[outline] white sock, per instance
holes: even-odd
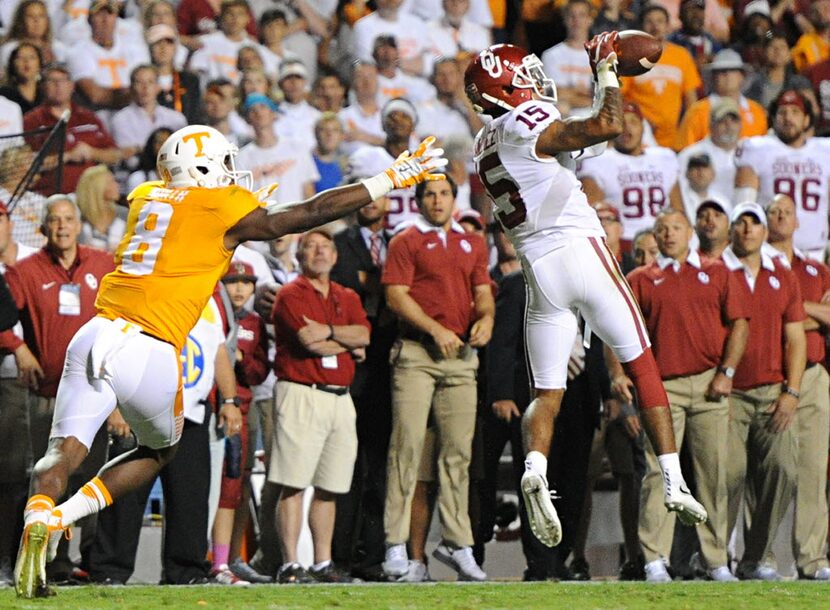
[[[526,469],[531,470],[545,477],[547,472],[547,458],[541,452],[535,451],[531,451],[526,455],[525,464]]]
[[[324,569],[329,566],[332,562],[331,560],[327,560],[322,562],[314,564],[311,568],[315,571],[319,571]]]
[[[99,478],[95,477],[87,483],[67,501],[56,507],[55,511],[61,511],[63,527],[67,527],[82,518],[99,512],[111,504],[113,500],[105,485]]]
[[[656,456],[663,474],[664,486],[666,489],[671,485],[679,485],[684,482],[680,465],[678,453],[674,452]]]

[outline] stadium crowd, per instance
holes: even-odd
[[[625,544],[620,579],[664,582],[676,578],[779,580],[772,544],[787,510],[794,503],[793,551],[799,578],[829,580],[827,482],[830,406],[825,340],[830,319],[830,270],[826,266],[830,173],[830,0],[368,0],[71,0],[21,0],[0,6],[4,87],[0,87],[0,203],[0,241],[0,264],[22,315],[18,327],[0,334],[0,583],[11,583],[31,465],[44,454],[64,355],[73,333],[93,316],[96,291],[125,232],[129,193],[146,181],[157,180],[155,157],[170,133],[190,123],[210,125],[240,147],[236,167],[251,172],[253,189],[268,189],[280,205],[374,175],[428,134],[437,137],[448,157],[447,179],[391,192],[347,220],[267,243],[242,245],[182,352],[186,420],[177,457],[162,471],[166,525],[162,582],[172,584],[212,582],[227,584],[429,580],[426,536],[437,504],[443,539],[432,555],[467,580],[486,580],[485,546],[504,523],[499,463],[509,441],[515,466],[506,486],[518,486],[522,463],[520,418],[531,400],[521,332],[526,290],[519,260],[494,217],[485,188],[472,170],[473,138],[483,124],[464,92],[464,70],[470,58],[493,43],[512,42],[537,53],[555,84],[562,115],[584,116],[593,106],[592,73],[583,45],[597,32],[639,28],[664,41],[663,57],[647,74],[622,79],[625,131],[600,155],[579,160],[577,173],[643,314],[669,396],[685,475],[711,516],[705,526],[678,529],[663,509],[656,455],[642,432],[629,379],[589,328],[583,327],[571,353],[568,388],[554,438],[548,473],[565,533],[561,545],[548,549],[522,528],[526,580],[591,578],[586,552],[593,486],[608,463],[617,483]],[[132,576],[149,487],[82,524],[81,565],[70,563],[65,544],[50,567],[50,578],[119,584]],[[130,428],[116,410],[98,434],[75,490],[106,461],[135,445]],[[43,154],[36,176],[25,175],[46,135],[69,110],[63,159]],[[314,564],[298,564],[297,545],[306,487],[315,488],[307,516],[314,543]],[[267,476],[252,515],[248,476],[261,447]],[[728,541],[738,523],[744,528],[745,554],[737,558]]]

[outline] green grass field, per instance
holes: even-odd
[[[391,585],[355,585],[259,586],[245,589],[213,586],[183,587],[135,586],[123,587],[72,587],[59,589],[57,597],[35,600],[18,600],[11,589],[0,590],[0,608],[73,609],[111,608],[148,610],[182,608],[197,610],[204,608],[281,608],[304,609],[338,608],[385,609],[432,608],[436,610],[476,610],[486,608],[533,609],[537,608],[576,609],[650,609],[726,610],[772,608],[790,609],[799,608],[821,609],[830,608],[830,583],[789,582],[716,584],[700,582],[651,585],[640,583],[595,582],[580,584],[542,583],[526,584],[522,583]]]

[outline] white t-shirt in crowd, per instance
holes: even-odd
[[[237,169],[251,171],[253,175],[253,190],[278,182],[280,187],[272,194],[271,199],[279,203],[288,203],[304,200],[304,185],[310,182],[315,183],[321,179],[311,155],[301,142],[281,137],[273,147],[262,148],[254,142],[245,145],[239,152],[236,158]]]

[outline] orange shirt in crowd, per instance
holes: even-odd
[[[648,120],[653,129],[655,138],[659,145],[670,148],[674,146],[677,136],[677,126],[682,112],[684,96],[689,92],[699,89],[702,83],[698,70],[692,57],[688,51],[679,45],[664,41],[664,48],[660,61],[648,72],[639,76],[622,78],[622,94],[626,99],[639,105],[644,117]]]
[[[711,95],[694,103],[686,112],[678,131],[678,136],[676,141],[675,150],[680,150],[707,137],[710,133],[710,115],[712,106]],[[760,135],[764,135],[768,132],[767,112],[761,105],[754,101],[742,97],[739,104],[741,119],[741,128],[740,137],[743,138]]]

